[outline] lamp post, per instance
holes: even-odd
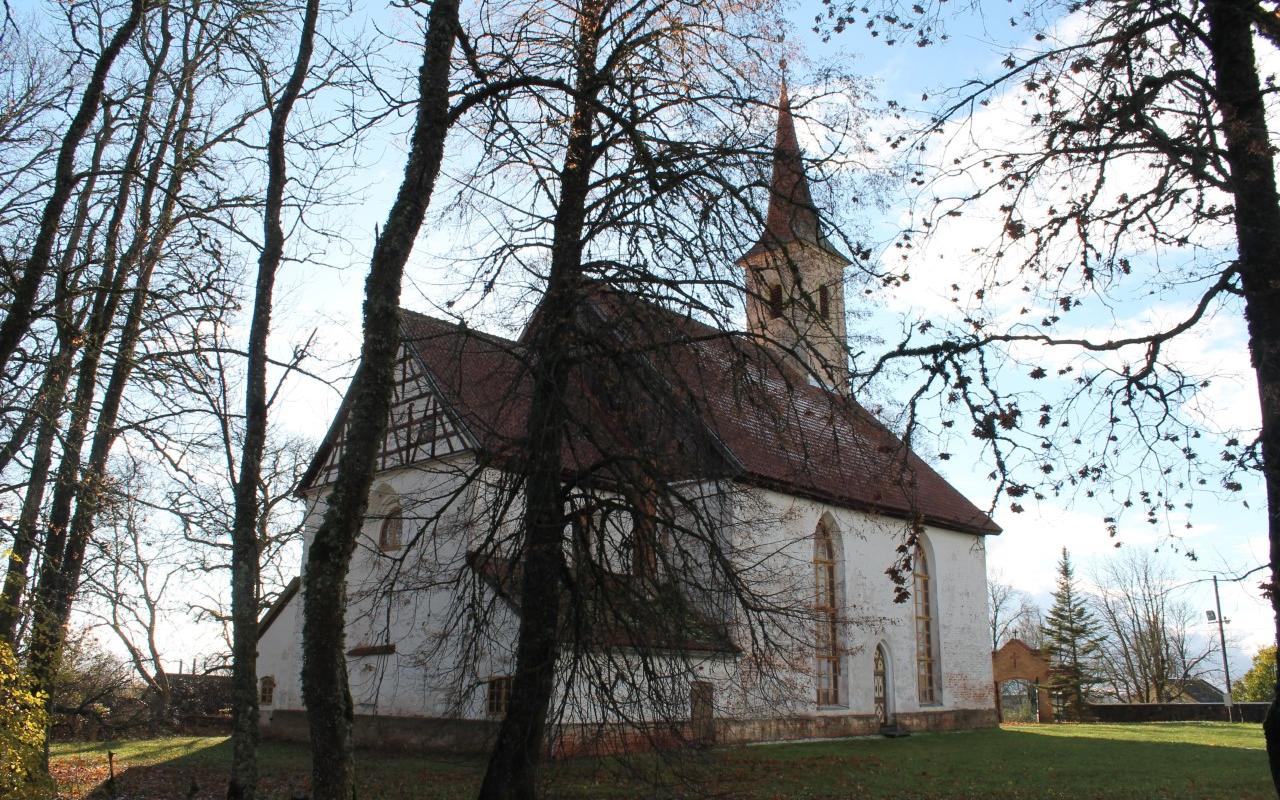
[[[1223,666],[1226,683],[1225,705],[1228,713],[1228,721],[1234,721],[1233,710],[1233,703],[1231,693],[1231,683],[1225,639],[1224,625],[1225,621],[1222,615],[1218,583],[1216,574],[1213,578],[1215,596],[1216,614],[1212,611],[1205,612],[1210,622],[1216,621],[1218,626]]]

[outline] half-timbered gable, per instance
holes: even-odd
[[[458,419],[446,406],[433,380],[424,367],[421,358],[410,344],[402,343],[398,351],[392,409],[384,442],[378,457],[377,470],[382,471],[406,467],[426,461],[456,454],[472,448],[472,444]],[[345,399],[336,418],[299,487],[303,491],[331,484],[334,480],[346,430],[347,403]]]

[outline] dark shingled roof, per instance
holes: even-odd
[[[1174,682],[1176,688],[1181,690],[1177,699],[1186,702],[1217,704],[1225,702],[1225,694],[1223,690],[1200,678],[1193,678]]]
[[[630,457],[659,464],[666,480],[702,477],[727,478],[835,504],[977,534],[998,534],[999,528],[854,400],[809,383],[783,363],[777,353],[741,333],[721,331],[626,293],[592,285],[577,313],[581,357],[571,375],[568,396],[572,420],[563,455],[568,473],[601,477]],[[419,357],[444,400],[480,449],[499,461],[519,462],[531,390],[523,345],[405,310],[402,315],[405,341]]]

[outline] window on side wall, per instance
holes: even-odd
[[[403,526],[403,514],[400,506],[396,505],[387,511],[379,530],[379,548],[384,551],[396,550],[402,546]]]
[[[827,524],[820,522],[815,532],[814,556],[816,633],[815,646],[816,701],[819,706],[839,705],[840,701],[840,656],[838,618],[836,555],[834,541]]]
[[[913,584],[916,643],[916,659],[919,703],[924,704],[934,704],[938,702],[937,690],[938,678],[937,672],[938,662],[935,644],[936,636],[936,623],[933,612],[933,594],[936,589],[925,549],[917,545],[914,557]]]
[[[496,718],[505,717],[508,711],[511,691],[512,678],[508,676],[497,676],[489,679],[486,684],[486,711],[488,716]]]
[[[260,683],[259,704],[263,706],[269,706],[273,704],[274,692],[276,682],[273,676],[268,675],[261,678]]]
[[[783,291],[781,285],[771,285],[769,288],[769,315],[771,319],[782,318],[784,310]]]

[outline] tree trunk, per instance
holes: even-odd
[[[101,492],[109,454],[117,436],[116,419],[134,365],[133,356],[139,338],[152,275],[169,233],[185,173],[182,164],[194,101],[190,88],[195,64],[187,64],[181,79],[144,183],[135,235],[116,272],[113,290],[82,361],[71,428],[80,430],[75,446],[64,449],[63,462],[53,500],[35,606],[29,664],[38,689],[49,693],[60,656],[71,605],[78,588],[85,550],[102,499]],[[80,471],[80,454],[97,376],[97,361],[113,317],[119,288],[135,262],[138,268],[126,317],[121,326],[115,361],[98,413],[88,460]],[[175,154],[174,167],[163,189],[159,187],[159,174],[170,147]],[[157,193],[164,197],[154,228],[151,219],[152,201]],[[164,53],[170,40],[167,11],[163,11]],[[153,73],[163,66],[163,57],[153,65]]]
[[[97,59],[76,113],[62,139],[56,164],[52,193],[44,208],[33,247],[9,304],[9,312],[0,325],[0,373],[4,373],[8,362],[34,319],[37,292],[49,266],[62,215],[77,179],[74,168],[74,156],[101,104],[104,87],[112,65],[139,25],[148,6],[147,0],[132,0],[128,15]]]
[[[313,797],[317,800],[347,800],[356,796],[351,733],[353,710],[348,686],[344,648],[346,581],[350,558],[364,518],[369,493],[388,422],[394,382],[394,365],[400,341],[399,300],[403,269],[422,224],[442,161],[448,124],[450,59],[458,31],[458,0],[435,0],[429,14],[422,65],[419,74],[419,99],[409,158],[402,183],[384,228],[374,248],[365,288],[364,325],[361,361],[348,392],[350,400],[345,434],[335,482],[327,501],[327,509],[312,542],[305,568],[302,684],[310,729]]]
[[[267,353],[275,279],[283,254],[285,236],[281,221],[286,179],[286,133],[291,110],[300,94],[309,68],[320,0],[308,0],[297,53],[291,74],[272,113],[267,146],[268,179],[264,213],[264,238],[259,264],[249,341],[245,412],[245,437],[242,445],[240,472],[235,487],[231,570],[233,758],[227,792],[227,800],[253,800],[257,789],[258,701],[256,666],[258,627],[259,542],[258,537],[259,487],[268,423],[267,392]]]
[[[1209,44],[1214,67],[1217,96],[1232,179],[1238,251],[1237,265],[1244,293],[1252,359],[1256,372],[1261,409],[1261,449],[1268,504],[1268,528],[1271,570],[1271,597],[1280,643],[1280,595],[1277,591],[1276,574],[1280,559],[1280,312],[1280,203],[1250,20],[1251,4],[1242,0],[1211,0],[1206,5],[1209,24]],[[1278,690],[1264,724],[1270,769],[1275,787],[1280,794],[1280,694]]]
[[[536,797],[537,772],[544,746],[548,710],[554,689],[562,585],[565,518],[562,489],[562,448],[567,420],[565,389],[575,343],[573,320],[581,293],[582,236],[593,161],[593,123],[597,85],[595,67],[605,0],[583,0],[578,11],[575,62],[575,101],[564,161],[560,173],[560,195],[554,219],[550,275],[528,352],[533,389],[526,438],[526,461],[523,572],[515,672],[507,711],[480,790],[482,800]]]
[[[16,651],[18,623],[21,618],[21,604],[28,578],[28,568],[52,464],[53,448],[57,437],[65,393],[83,322],[83,314],[77,315],[74,306],[73,268],[101,164],[103,153],[114,132],[114,121],[109,111],[104,111],[102,128],[96,140],[88,177],[83,187],[63,256],[54,300],[58,349],[51,359],[21,428],[30,420],[37,425],[36,441],[28,474],[28,481],[8,561],[0,603],[0,637]],[[18,430],[0,454],[0,473],[9,461],[24,445],[27,434]]]
[[[168,677],[163,671],[157,669],[149,688],[151,693],[147,700],[148,712],[148,737],[153,738],[160,736],[162,732],[168,729],[169,710],[171,705],[172,694]]]

